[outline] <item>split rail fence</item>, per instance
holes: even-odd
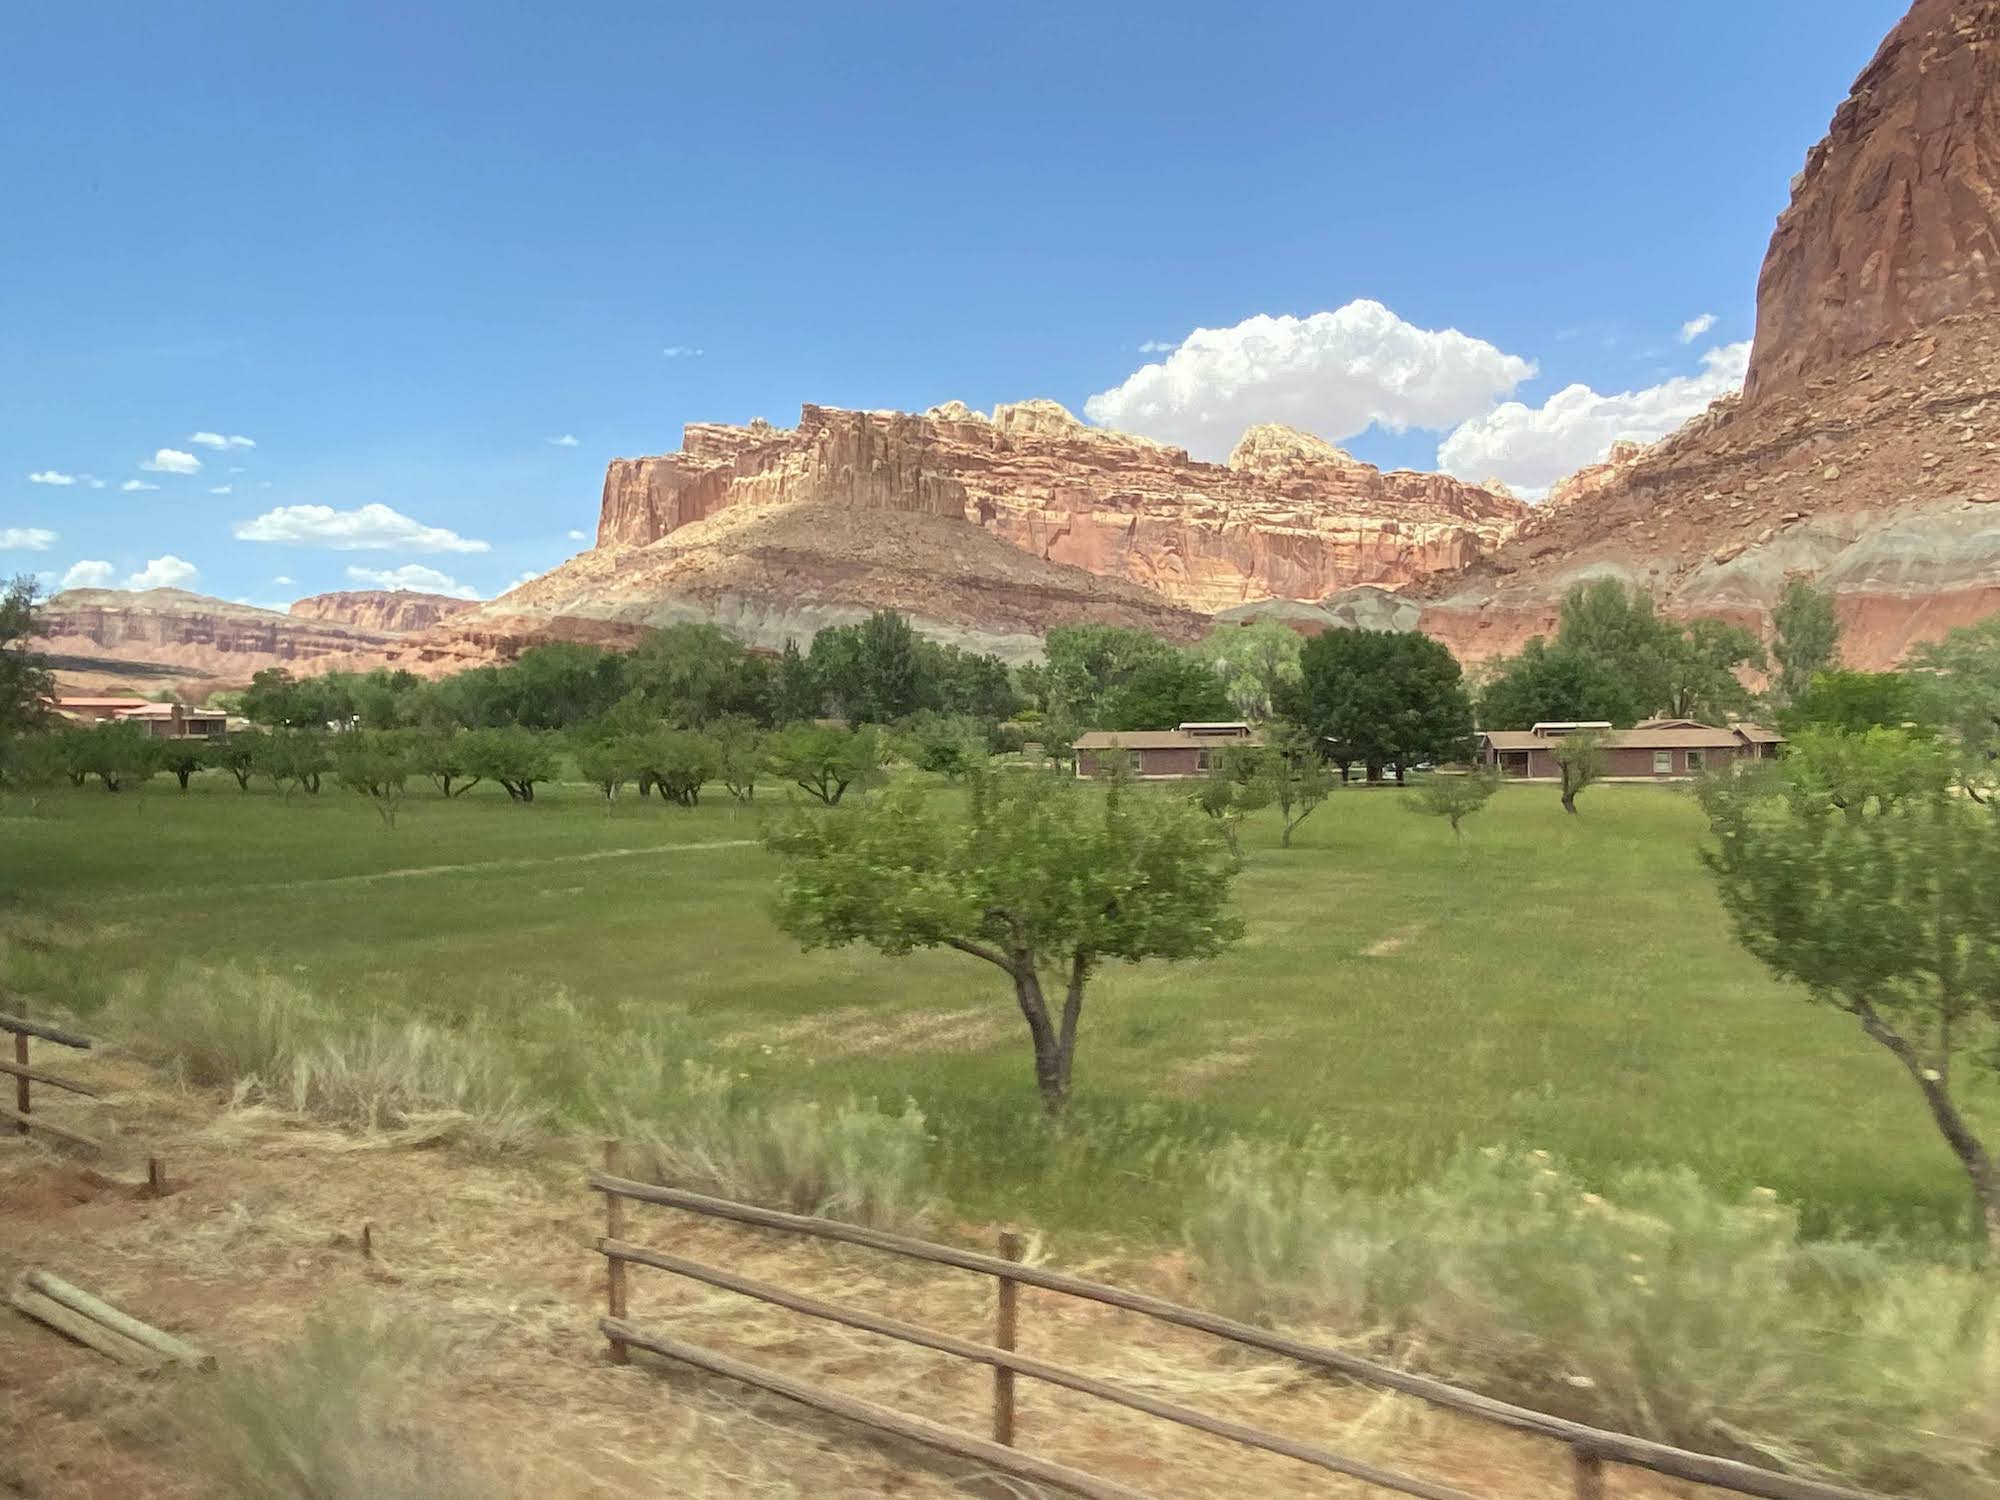
[[[614,1361],[625,1364],[633,1347],[787,1397],[805,1406],[984,1465],[994,1472],[1056,1487],[1091,1500],[1148,1500],[1138,1491],[1015,1448],[1014,1377],[1025,1376],[1391,1491],[1428,1500],[1478,1500],[1456,1487],[1394,1472],[1321,1446],[1213,1416],[1017,1352],[1018,1287],[1026,1285],[1143,1315],[1361,1383],[1411,1395],[1445,1409],[1562,1443],[1570,1453],[1574,1500],[1605,1500],[1607,1466],[1623,1465],[1761,1500],[1884,1500],[1867,1492],[1784,1474],[1562,1419],[1328,1348],[1133,1291],[1019,1263],[1019,1237],[1002,1233],[999,1256],[940,1245],[861,1226],[773,1210],[625,1178],[616,1142],[605,1147],[605,1171],[591,1175],[589,1186],[606,1197],[606,1232],[596,1248],[608,1261],[607,1314],[600,1323]],[[989,1366],[994,1374],[991,1440],[846,1395],[647,1329],[627,1317],[628,1267],[662,1270],[816,1318]],[[849,1307],[643,1246],[625,1238],[625,1205],[629,1201],[671,1208],[714,1219],[852,1245],[993,1277],[998,1291],[994,1342],[983,1344]]]
[[[0,1105],[0,1120],[11,1121],[22,1135],[34,1129],[69,1143],[102,1153],[104,1148],[100,1140],[37,1116],[32,1109],[32,1085],[38,1084],[90,1098],[102,1097],[95,1088],[31,1066],[30,1043],[31,1037],[72,1049],[89,1050],[93,1044],[89,1038],[15,1014],[0,1012],[0,1031],[12,1033],[14,1042],[12,1063],[0,1058],[0,1075],[11,1075],[15,1081],[15,1100],[12,1109]],[[12,1002],[21,1009],[18,996]]]

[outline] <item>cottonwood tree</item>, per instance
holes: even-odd
[[[1632,687],[1601,659],[1579,648],[1550,643],[1538,636],[1528,639],[1519,655],[1496,664],[1490,671],[1479,701],[1479,723],[1487,730],[1525,730],[1540,722],[1600,721],[1629,726],[1642,715]]]
[[[1473,714],[1458,662],[1443,644],[1418,633],[1340,629],[1322,633],[1306,643],[1300,656],[1301,681],[1280,693],[1284,714],[1321,738],[1344,777],[1350,763],[1363,763],[1371,780],[1390,767],[1400,779],[1411,764],[1456,760],[1472,752]]]
[[[1261,618],[1242,625],[1220,625],[1191,651],[1217,675],[1234,709],[1241,717],[1258,721],[1272,715],[1279,692],[1300,678],[1299,662],[1305,638],[1276,619]]]
[[[1450,776],[1432,775],[1419,782],[1410,810],[1447,820],[1456,841],[1463,843],[1461,825],[1465,819],[1481,811],[1496,789],[1496,781],[1485,773]]]
[[[1560,770],[1561,802],[1566,813],[1577,814],[1576,798],[1588,786],[1601,779],[1605,772],[1607,761],[1605,738],[1599,731],[1586,729],[1569,732],[1560,738],[1552,753]]]
[[[1772,611],[1773,637],[1769,653],[1777,668],[1769,694],[1780,709],[1793,704],[1805,692],[1816,674],[1838,665],[1841,629],[1832,592],[1814,587],[1807,578],[1795,575],[1788,578]]]
[[[1965,1075],[2000,1071],[2000,822],[1993,810],[1952,794],[1945,750],[1892,730],[1876,730],[1874,760],[1892,773],[1876,790],[1856,780],[1854,756],[1838,768],[1820,764],[1831,744],[1817,739],[1794,745],[1780,768],[1763,774],[1711,778],[1700,791],[1717,841],[1703,854],[1740,942],[1777,975],[1803,985],[1808,998],[1854,1016],[1864,1034],[1887,1050],[1908,1074],[1970,1183],[1991,1255],[2000,1258],[2000,1173],[1964,1101]],[[1928,762],[1936,767],[1927,792],[1908,792],[1909,768]],[[1846,787],[1839,802],[1827,793],[1832,784]]]
[[[920,785],[905,781],[838,815],[798,807],[766,837],[784,862],[778,911],[780,924],[808,949],[863,942],[896,957],[921,948],[949,947],[989,963],[1006,975],[1031,1037],[1037,1088],[1047,1115],[1058,1118],[1069,1100],[1077,1034],[1087,983],[1106,961],[1178,960],[1212,955],[1242,935],[1242,922],[1226,909],[1236,863],[1205,819],[1181,798],[1149,796],[1115,782],[1104,788],[1059,775],[981,770],[970,775],[966,809],[934,806]]]

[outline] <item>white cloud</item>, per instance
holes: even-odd
[[[70,474],[52,470],[43,470],[30,473],[27,477],[30,483],[55,486],[70,486],[76,483],[76,476]]]
[[[1512,401],[1460,425],[1439,446],[1438,463],[1443,470],[1469,480],[1498,477],[1519,493],[1538,496],[1557,480],[1586,465],[1602,461],[1612,443],[1623,438],[1648,443],[1669,434],[1718,398],[1740,389],[1747,369],[1750,344],[1745,342],[1712,348],[1702,355],[1702,372],[1638,390],[1603,396],[1580,382],[1557,392],[1536,408]]]
[[[229,484],[222,485],[210,488],[209,493],[216,495],[221,495],[225,496],[233,494],[233,485]]]
[[[83,560],[72,565],[63,576],[61,582],[61,588],[109,588],[114,584],[115,572],[111,563],[101,560]]]
[[[1139,353],[1161,353],[1170,352],[1179,346],[1172,341],[1166,340],[1149,339],[1137,346]]]
[[[1301,317],[1257,315],[1227,329],[1196,329],[1162,361],[1145,365],[1116,387],[1089,397],[1084,412],[1101,424],[1184,446],[1198,457],[1222,458],[1251,424],[1277,421],[1336,442],[1376,424],[1399,432],[1411,427],[1446,428],[1484,411],[1535,373],[1534,363],[1453,329],[1425,330],[1408,323],[1378,302],[1359,299],[1333,311]]]
[[[56,532],[40,528],[0,528],[0,551],[20,550],[45,551],[58,539]]]
[[[247,472],[245,466],[241,465],[230,465],[227,470],[227,473],[232,475],[241,474]]]
[[[664,347],[662,353],[665,358],[684,358],[701,357],[705,352],[702,348],[682,345],[672,345]]]
[[[182,587],[194,581],[198,575],[197,567],[169,553],[149,561],[143,569],[129,576],[124,583],[125,588],[135,590],[171,587]]]
[[[93,475],[86,474],[79,478],[92,489],[100,490],[106,488],[106,480]]]
[[[476,600],[481,597],[477,590],[438,570],[419,564],[406,564],[394,569],[380,570],[351,566],[344,570],[348,579],[382,589],[436,593],[467,600]]]
[[[190,475],[199,472],[202,466],[200,460],[192,454],[169,448],[159,448],[152,459],[141,463],[140,467],[145,471]]]
[[[380,503],[370,503],[355,510],[339,511],[325,505],[296,505],[279,507],[234,527],[234,535],[241,540],[279,543],[339,550],[402,550],[422,552],[482,553],[491,549],[486,541],[463,538],[448,529],[427,526]]]
[[[286,575],[278,575],[271,580],[273,584],[279,586],[288,586],[294,584],[294,579]]]
[[[137,492],[159,490],[159,485],[149,482],[136,479],[128,479],[121,484],[120,489],[124,492]]]
[[[566,448],[574,448],[579,446],[579,440],[575,435],[566,433],[559,436],[549,437],[544,440],[549,445]]]
[[[1683,344],[1688,344],[1710,331],[1716,325],[1717,317],[1712,313],[1703,313],[1684,323],[1679,330],[1678,339]]]
[[[224,435],[220,433],[208,431],[199,431],[190,435],[187,440],[192,444],[218,450],[247,449],[256,447],[255,441],[243,435]]]
[[[572,529],[567,532],[567,539],[574,541],[585,541],[590,540],[589,533],[578,529]]]

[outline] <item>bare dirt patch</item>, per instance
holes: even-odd
[[[1389,957],[1403,950],[1406,946],[1419,938],[1428,929],[1426,924],[1419,923],[1408,925],[1385,935],[1361,950],[1363,957]]]

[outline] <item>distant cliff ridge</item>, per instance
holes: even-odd
[[[479,602],[445,595],[404,590],[358,590],[323,593],[294,601],[288,612],[298,618],[338,622],[374,631],[404,633],[427,629],[455,615],[477,608]]]

